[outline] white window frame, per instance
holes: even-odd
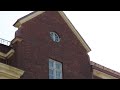
[[[62,79],[62,63],[51,59],[49,59],[49,74],[49,79]],[[60,67],[59,69],[56,68],[57,64],[61,66]],[[53,72],[53,74],[54,75],[50,74],[50,70],[54,71]],[[53,66],[53,67],[50,66],[50,62],[52,62]],[[60,74],[60,76],[57,76],[57,72],[61,73]],[[50,78],[52,75],[53,77],[54,78]]]

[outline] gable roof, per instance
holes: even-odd
[[[82,37],[75,28],[67,17],[64,13],[63,11],[58,11],[58,12],[64,20],[66,23],[70,28],[75,35],[82,44],[87,51],[88,52],[92,51],[91,50],[89,46],[87,44]],[[32,19],[33,18],[34,18],[39,15],[45,12],[46,11],[35,11],[17,20],[13,26],[18,28],[24,23]]]

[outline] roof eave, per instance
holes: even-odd
[[[13,25],[15,27],[19,28],[22,24],[26,22],[39,15],[45,12],[46,11],[35,11],[17,20]]]
[[[71,29],[78,39],[82,44],[85,49],[86,49],[87,53],[91,51],[90,47],[89,47],[85,41],[75,28],[71,22],[67,17],[64,12],[60,11],[58,11],[63,18],[64,20]]]
[[[17,20],[13,25],[14,27],[19,28],[20,25],[21,27],[21,24],[19,20]]]

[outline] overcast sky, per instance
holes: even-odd
[[[109,68],[117,71],[120,72],[120,39],[120,11],[65,11],[65,13],[68,17],[69,19],[81,35],[92,50],[93,51],[89,52],[90,58],[90,60],[107,67]],[[13,27],[13,25],[16,21],[18,19],[25,15],[26,15],[32,11],[0,11],[0,38],[2,38],[10,41],[14,38],[14,34],[17,29],[18,28]]]

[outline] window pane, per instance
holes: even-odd
[[[49,78],[52,79],[62,79],[62,63],[55,61],[51,59],[49,59]]]
[[[54,32],[50,32],[50,36],[53,41],[55,41],[55,37]]]
[[[49,79],[54,79],[54,76],[50,75],[49,74]]]
[[[62,68],[62,64],[57,62],[56,65],[56,69],[61,70]]]
[[[60,38],[57,33],[53,32],[50,32],[50,36],[53,41],[58,42],[60,41]]]
[[[59,37],[57,36],[59,35],[55,34],[55,41],[58,42]]]
[[[61,79],[61,74],[63,74],[59,71],[56,71],[56,79]]]
[[[49,68],[53,68],[54,66],[54,61],[50,60],[49,60]]]
[[[51,39],[52,39],[53,33],[51,31],[50,34]]]
[[[49,69],[49,75],[55,76],[54,75],[54,70]]]

